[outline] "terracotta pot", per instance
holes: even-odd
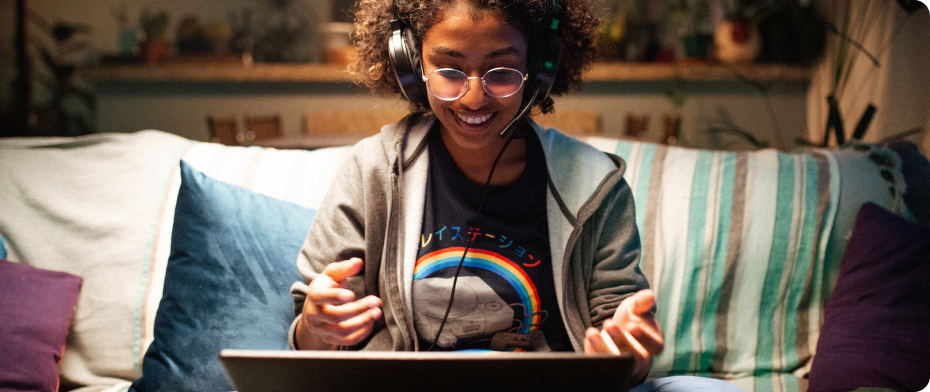
[[[168,43],[163,39],[153,39],[144,41],[140,44],[143,59],[146,64],[152,64],[152,65],[160,63],[167,56]]]

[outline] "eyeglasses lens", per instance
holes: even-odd
[[[468,79],[467,75],[459,71],[450,69],[440,69],[433,72],[428,80],[429,88],[438,98],[445,99],[454,99],[463,95],[467,88],[468,83]]]
[[[488,72],[483,76],[485,90],[492,96],[501,97],[509,96],[517,92],[523,84],[523,77],[518,71],[510,69],[496,69]]]

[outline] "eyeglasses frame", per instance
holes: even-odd
[[[440,71],[454,71],[466,76],[465,84],[464,82],[465,89],[461,94],[454,98],[443,98],[435,94],[429,84],[429,77],[422,75],[422,79],[427,86],[427,88],[432,95],[438,99],[446,101],[453,101],[459,99],[469,91],[470,87],[470,81],[473,79],[480,79],[482,88],[489,96],[497,98],[506,98],[515,95],[524,86],[529,75],[515,69],[507,67],[497,67],[487,71],[480,77],[470,77],[464,72],[460,70],[452,68],[440,68],[432,71],[430,75]],[[495,95],[488,91],[484,77],[493,71],[500,70],[502,69],[515,71],[522,76],[520,86],[512,93],[502,96]]]

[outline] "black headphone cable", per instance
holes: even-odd
[[[474,236],[472,236],[467,243],[454,275],[450,296],[445,312],[436,335],[427,351],[432,351],[436,345],[449,315],[454,301],[456,285],[467,254],[470,249]],[[483,207],[487,193],[490,187],[491,180],[494,172],[507,147],[513,139],[517,132],[515,131],[510,134],[493,163],[484,187],[482,195],[477,212],[477,217],[475,220],[474,227],[478,227],[481,219]],[[503,130],[499,135],[500,139],[504,137],[508,130],[523,119],[532,107],[539,92],[538,88],[526,106]]]

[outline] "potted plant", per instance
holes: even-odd
[[[144,61],[148,64],[156,64],[162,61],[167,54],[168,44],[165,37],[169,20],[168,13],[164,11],[154,12],[147,9],[142,12],[139,25],[145,36],[144,41],[141,42],[140,47]]]
[[[685,57],[695,59],[705,59],[709,57],[709,50],[713,41],[711,15],[711,5],[707,0],[701,0],[685,4],[680,12],[685,12],[685,19],[684,34],[682,41]]]

